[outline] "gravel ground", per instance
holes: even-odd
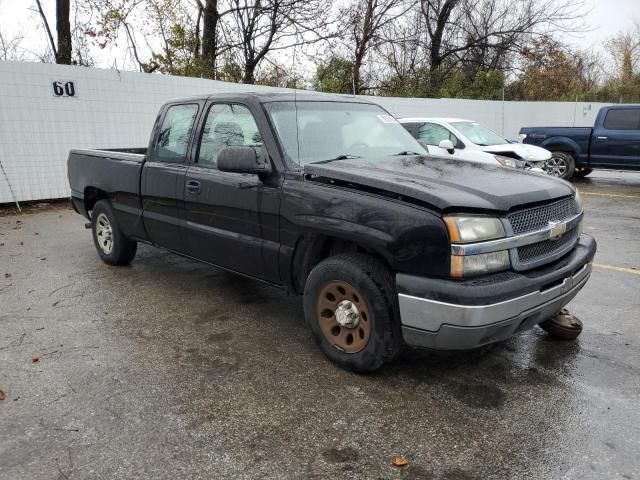
[[[0,388],[6,398],[0,401],[0,479],[207,478],[356,478],[367,479],[640,478],[640,330],[640,239],[640,173],[598,173],[579,183],[586,206],[585,231],[597,237],[599,250],[591,280],[569,307],[586,325],[577,342],[553,341],[537,328],[482,351],[446,355],[411,351],[378,373],[364,376],[342,371],[324,358],[302,323],[302,301],[277,290],[144,245],[131,267],[113,268],[100,263],[83,219],[63,205],[33,206],[20,216],[7,205],[0,217]],[[403,455],[410,464],[401,470],[391,466],[394,455]]]

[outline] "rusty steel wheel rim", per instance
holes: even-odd
[[[342,281],[331,281],[321,289],[316,302],[316,318],[321,331],[328,342],[336,348],[346,353],[356,353],[366,348],[371,332],[371,317],[367,303],[361,294],[349,283]]]

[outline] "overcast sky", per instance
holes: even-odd
[[[605,39],[623,30],[630,29],[634,20],[640,20],[640,0],[585,0],[586,7],[589,11],[585,20],[591,30],[580,35],[564,36],[563,40],[578,48],[600,50]],[[42,53],[49,47],[42,25],[35,11],[35,0],[0,0],[0,31],[6,40],[20,34],[24,36],[22,47],[33,52]],[[113,65],[113,58],[116,53],[123,54],[109,49],[105,49],[96,55],[97,66],[108,67]],[[49,19],[51,28],[55,28],[55,0],[42,0],[42,4]]]

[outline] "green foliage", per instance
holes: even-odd
[[[353,76],[354,70],[352,61],[340,56],[332,56],[326,61],[318,65],[316,71],[313,83],[313,88],[318,91],[325,92],[345,94],[349,94],[353,92]]]
[[[389,78],[385,81],[380,89],[380,94],[385,96],[450,98],[489,99],[500,99],[505,81],[504,72],[497,70],[481,70],[475,77],[471,78],[461,69],[452,69],[445,74],[431,74],[427,68],[420,68],[411,75],[401,77],[396,75]]]
[[[152,64],[156,65],[158,71],[172,75],[189,76],[201,76],[203,71],[204,66],[200,56],[195,54],[198,44],[198,40],[192,30],[186,29],[184,25],[179,23],[174,23],[170,27],[166,45],[164,49],[161,53],[152,53]]]

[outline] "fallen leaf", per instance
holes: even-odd
[[[34,355],[32,357],[32,363],[36,363],[40,361],[41,357],[42,356]]]
[[[1,390],[0,391],[0,401],[4,401],[6,398],[6,397],[5,393]]]
[[[408,465],[408,461],[402,456],[397,456],[393,458],[392,465],[396,467],[403,467],[407,465]]]

